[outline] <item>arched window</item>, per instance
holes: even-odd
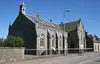
[[[59,43],[60,47],[62,46],[62,42],[61,37],[60,35]]]
[[[60,39],[59,44],[61,48],[62,44],[61,40]]]
[[[43,33],[42,34],[40,38],[40,46],[44,46],[45,41],[45,37]]]
[[[53,48],[55,44],[54,40],[54,36],[52,34],[52,44]]]

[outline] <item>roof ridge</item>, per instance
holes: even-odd
[[[93,39],[91,39],[91,38],[88,34],[87,36],[93,41]]]
[[[55,23],[52,23],[46,20],[39,19],[41,21],[43,21],[53,24]],[[27,14],[29,16],[36,18],[36,16],[29,15]]]
[[[44,20],[39,18],[38,21],[38,22],[42,27],[42,25],[46,27],[49,26],[47,27],[52,28],[62,30],[60,26],[54,23],[48,22],[50,21]],[[37,17],[30,15],[26,14],[25,16],[29,18],[27,19],[31,19],[31,21],[35,20],[37,20]],[[35,22],[37,21],[33,21]],[[33,18],[35,19],[32,19]],[[59,27],[58,28],[58,26],[59,26]]]
[[[36,16],[32,16],[32,15],[27,14],[25,15],[30,16],[36,18]]]
[[[75,20],[77,21],[65,22],[66,23],[72,23],[79,22],[79,20]]]

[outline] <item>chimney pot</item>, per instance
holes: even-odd
[[[52,23],[52,19],[50,19],[51,24]]]
[[[63,24],[63,22],[60,23]]]
[[[40,18],[38,11],[36,14],[37,19],[39,19],[39,16]]]

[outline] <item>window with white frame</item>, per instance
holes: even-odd
[[[60,47],[62,46],[62,42],[61,37],[60,35],[59,43]]]
[[[54,48],[54,39],[52,39],[52,45]]]
[[[67,44],[67,39],[66,42],[66,47],[68,43]]]
[[[52,34],[52,46],[54,47],[55,42],[54,41],[54,36]]]
[[[60,48],[62,45],[61,38],[59,42]]]
[[[45,37],[43,33],[42,34],[40,38],[40,46],[44,46],[45,41]]]
[[[96,44],[95,46],[95,51],[96,49]]]

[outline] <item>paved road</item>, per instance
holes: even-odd
[[[100,53],[96,53],[90,52],[92,53],[83,53],[83,55],[74,54],[70,54],[66,56],[54,57],[46,58],[40,59],[38,59],[34,60],[36,59],[32,60],[26,60],[18,62],[10,63],[5,63],[8,64],[100,64]]]

